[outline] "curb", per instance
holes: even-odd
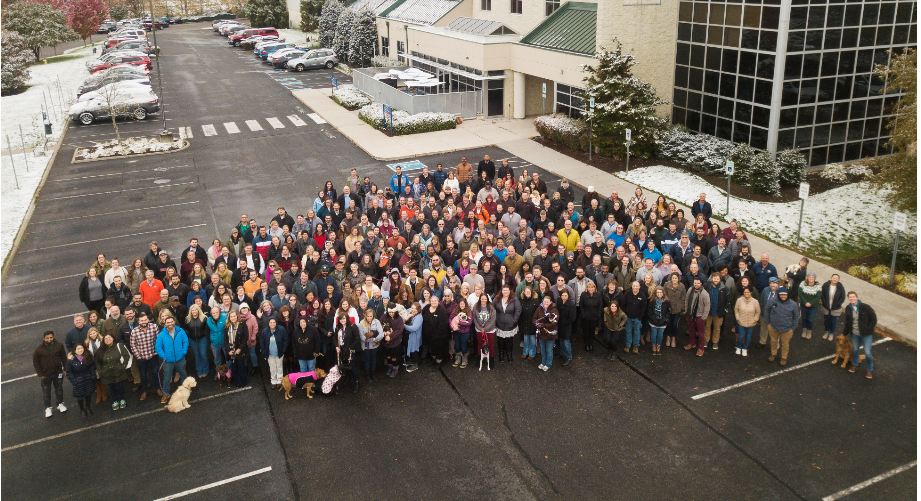
[[[99,161],[131,158],[143,156],[176,153],[183,151],[191,146],[188,140],[183,140],[183,145],[180,149],[156,152],[141,153],[126,155],[113,155],[113,156],[89,159],[76,160],[77,153],[80,148],[76,148],[70,164],[75,164]]]
[[[65,138],[69,129],[70,124],[64,129],[57,142],[58,147],[54,150],[39,184],[36,189],[10,250],[7,255],[2,267],[2,273],[0,273],[0,283],[4,282],[23,237],[24,239],[25,231],[29,224],[35,208],[36,202],[50,173],[59,151],[63,148]]]

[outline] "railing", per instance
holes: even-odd
[[[387,72],[392,68],[362,68],[353,70],[353,84],[357,89],[370,96],[375,102],[387,104],[394,109],[402,110],[412,114],[424,112],[441,112],[453,114],[465,119],[475,118],[477,114],[483,112],[482,91],[448,92],[418,95],[403,91],[375,79],[374,75]],[[405,70],[409,67],[397,67],[396,69]]]

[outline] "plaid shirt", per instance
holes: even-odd
[[[157,326],[155,322],[149,322],[145,328],[139,325],[132,330],[130,339],[131,349],[137,358],[144,360],[148,360],[156,356],[155,347],[155,340],[160,330]]]

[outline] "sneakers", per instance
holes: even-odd
[[[853,365],[851,365],[848,370],[849,373],[855,373],[857,369],[857,367]]]
[[[546,366],[543,366],[542,369],[544,372],[548,371],[550,367]]]
[[[120,409],[124,409],[126,406],[126,402],[125,400],[121,400],[119,403],[119,407]]]
[[[57,408],[60,413],[64,413],[67,412],[67,408],[65,407],[63,403],[61,403],[57,405]]]
[[[119,408],[119,401],[118,403],[117,401],[112,403],[112,409],[113,411],[117,411]]]
[[[742,348],[741,353],[743,357],[747,357],[748,353],[748,351],[747,349],[743,349]]]
[[[45,409],[45,417],[47,418],[51,418],[53,414],[53,412],[52,407],[49,407]]]
[[[696,356],[701,357],[704,355],[704,349],[698,349],[696,353]]]
[[[546,370],[546,367],[542,364],[541,363],[538,367],[538,369],[542,370]]]
[[[741,349],[740,348],[736,348],[735,354],[738,355],[742,354],[741,353]]]
[[[776,354],[772,354],[767,361],[772,362],[776,360]]]
[[[572,359],[567,359],[563,361],[561,365],[564,366],[569,366],[572,361]]]
[[[167,404],[169,399],[169,395],[163,394],[161,398],[161,404]]]
[[[866,375],[866,379],[873,379],[872,372],[873,371],[867,371]]]
[[[418,370],[418,366],[416,364],[412,363],[408,364],[407,364],[406,368],[407,372],[411,372],[410,373],[415,371]]]
[[[712,349],[714,350],[718,350],[718,345],[719,344],[715,343],[712,345]]]

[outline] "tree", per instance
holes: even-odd
[[[740,185],[746,186],[750,185],[755,174],[754,167],[754,158],[759,152],[746,143],[740,143],[731,151],[730,159],[734,164],[734,171],[732,177],[732,181]]]
[[[807,162],[804,156],[796,149],[787,149],[777,153],[776,158],[780,171],[780,175],[779,182],[782,187],[796,187],[806,180],[806,174]]]
[[[103,0],[72,0],[66,4],[67,21],[70,26],[81,38],[84,42],[99,30],[99,26],[109,17],[109,9]]]
[[[333,49],[340,59],[347,61],[349,56],[349,50],[352,32],[354,31],[354,22],[357,17],[355,11],[348,9],[344,9],[340,14],[336,28],[336,34],[333,43]]]
[[[377,27],[374,13],[368,9],[362,9],[353,18],[354,22],[352,28],[351,38],[349,43],[350,49],[348,60],[349,65],[353,67],[367,67],[371,65],[371,60],[374,56],[374,48],[377,37]]]
[[[286,3],[281,0],[249,0],[245,5],[245,15],[250,21],[253,27],[288,27],[288,13]]]
[[[750,187],[752,192],[772,196],[779,196],[780,192],[780,166],[771,158],[769,153],[765,151],[761,151],[752,158]]]
[[[3,29],[18,32],[37,59],[40,59],[42,46],[55,46],[60,43],[78,39],[80,37],[67,24],[64,12],[44,3],[18,2],[4,8]]]
[[[118,21],[131,17],[131,12],[126,6],[119,4],[111,7],[109,13],[111,19]]]
[[[14,93],[25,87],[30,77],[29,65],[34,61],[35,57],[32,51],[25,42],[24,38],[14,31],[4,30],[1,37],[2,51],[2,76],[0,84],[3,95]]]
[[[892,53],[889,66],[878,65],[875,70],[876,76],[886,80],[882,92],[886,94],[900,92],[904,93],[892,106],[893,117],[888,121],[887,128],[891,136],[886,146],[895,149],[894,154],[873,159],[870,166],[880,170],[879,174],[871,179],[871,183],[874,187],[886,190],[886,197],[889,204],[899,210],[917,213],[917,51],[912,49],[907,49],[901,54]]]
[[[299,27],[301,31],[308,32],[312,32],[317,30],[320,16],[322,11],[323,5],[320,0],[300,0],[300,11],[301,19]]]
[[[332,48],[336,37],[336,29],[340,15],[344,7],[338,0],[327,0],[323,6],[321,15],[318,22],[319,38],[320,47],[325,48]]]
[[[598,65],[582,65],[582,70],[590,74],[582,80],[586,83],[586,90],[583,96],[584,119],[592,125],[594,143],[602,154],[624,159],[626,154],[625,133],[627,128],[632,131],[631,156],[646,159],[656,151],[655,134],[666,125],[667,121],[657,116],[655,107],[667,103],[658,97],[653,87],[632,75],[632,68],[636,63],[635,56],[622,53],[622,45],[615,37],[613,41],[615,48],[612,52],[602,46],[595,56]],[[595,109],[589,109],[589,100],[594,97]]]

